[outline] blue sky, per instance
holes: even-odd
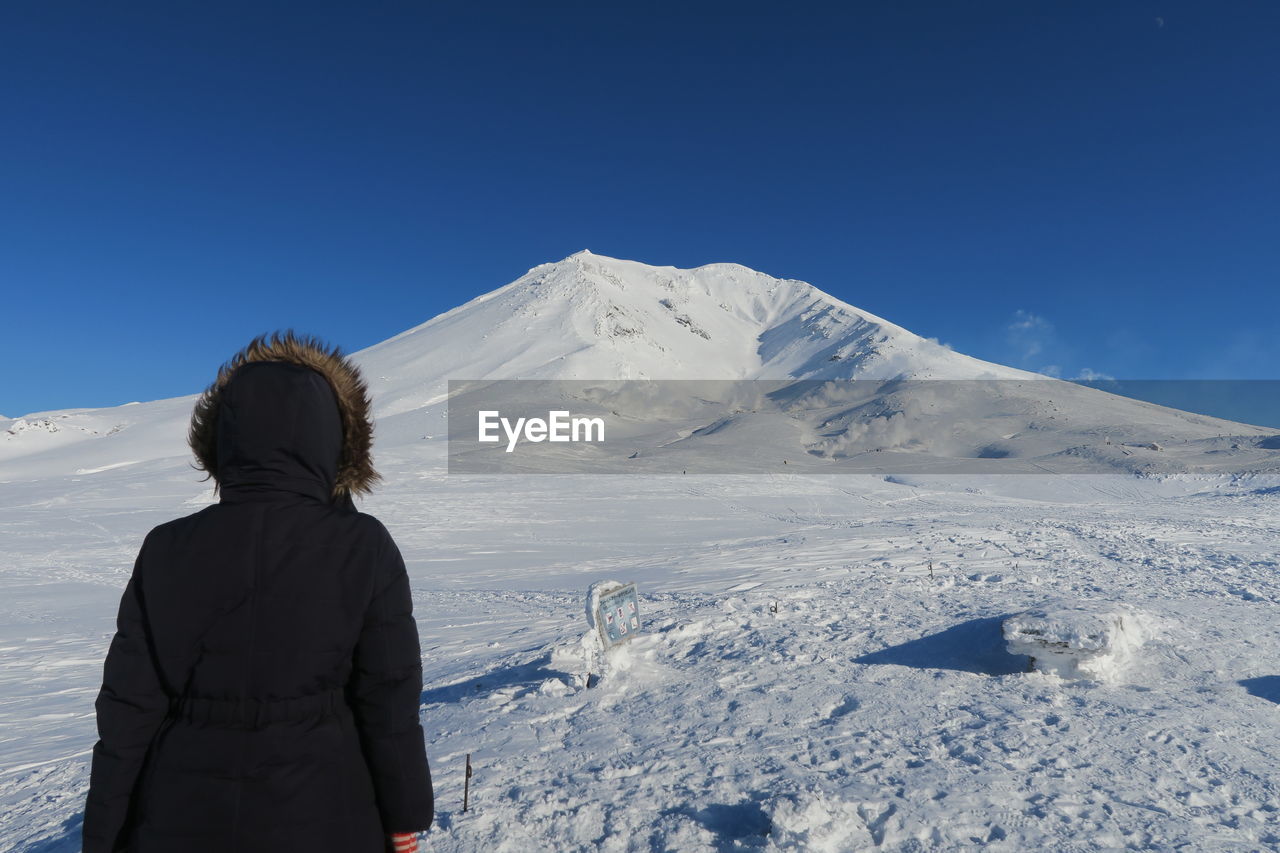
[[[0,317],[0,413],[120,403],[199,391],[225,357],[258,332],[292,325],[358,350],[579,249],[679,267],[726,260],[813,283],[838,297],[975,356],[1073,377],[1087,371],[1132,378],[1280,378],[1280,50],[1280,4],[1261,2],[608,3],[64,3],[0,4],[0,279],[4,293]]]

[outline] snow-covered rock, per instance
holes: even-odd
[[[23,418],[18,418],[9,427],[7,432],[12,435],[17,435],[30,430],[42,430],[51,433],[55,433],[60,431],[59,425],[50,418],[42,418],[30,421]]]
[[[1003,630],[1009,653],[1030,657],[1035,670],[1065,678],[1087,678],[1102,681],[1116,681],[1135,652],[1145,641],[1144,627],[1136,611],[1124,604],[1082,601],[1054,601],[1010,617],[1004,621]]]

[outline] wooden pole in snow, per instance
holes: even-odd
[[[466,756],[466,763],[464,789],[464,803],[462,811],[466,813],[469,807],[469,786],[473,773],[470,757],[470,752]]]

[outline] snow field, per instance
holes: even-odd
[[[1190,840],[1204,848],[1257,843],[1274,823],[1274,795],[1266,754],[1247,747],[1249,738],[1275,739],[1254,720],[1227,735],[1203,725],[1186,727],[1176,718],[1208,710],[1225,687],[1242,696],[1246,718],[1257,700],[1235,685],[1131,684],[1121,689],[1020,671],[1025,661],[1003,653],[999,617],[966,618],[964,610],[927,613],[884,581],[860,577],[769,597],[656,596],[650,635],[632,641],[596,688],[586,689],[578,671],[558,666],[583,660],[577,637],[514,656],[447,694],[428,694],[423,719],[443,721],[437,762],[443,815],[433,849],[865,849],[953,849],[984,844],[1000,850],[1160,847]],[[478,769],[472,790],[473,814],[457,814],[458,757],[469,750]],[[1141,680],[1183,668],[1176,651]],[[880,602],[848,606],[861,593]]]
[[[580,583],[565,582],[565,592],[469,591],[510,633],[479,645],[471,656],[429,664],[424,716],[439,781],[441,824],[432,849],[855,849],[876,844],[886,849],[1063,849],[1132,848],[1253,849],[1276,842],[1276,789],[1270,777],[1275,689],[1269,686],[1278,637],[1269,620],[1275,594],[1274,525],[1262,500],[1248,496],[1068,507],[913,490],[907,495],[868,488],[849,512],[855,490],[788,480],[759,485],[685,484],[697,497],[663,498],[669,512],[704,519],[701,545],[652,510],[659,487],[626,481],[628,495],[596,506],[577,530],[593,530],[597,553],[611,551],[613,537],[631,538],[635,552],[592,564],[579,577],[640,578],[648,635],[633,642],[596,688],[584,688]],[[1058,594],[1133,601],[1159,627],[1120,685],[1024,673],[1026,660],[1007,653],[1001,631],[1003,619]],[[559,542],[557,489],[547,484],[524,533],[510,540],[490,530],[486,551]],[[669,544],[644,542],[643,530],[607,523],[613,512],[663,527]],[[474,753],[473,812],[461,816],[461,755]],[[705,524],[708,500],[722,513],[721,532],[747,520],[754,535],[718,537]],[[1254,531],[1222,545],[1214,525]],[[587,481],[569,491],[602,498],[606,486]],[[1252,599],[1237,594],[1242,582],[1260,593]],[[423,595],[422,613],[443,602]],[[466,533],[453,546],[466,552]]]
[[[576,850],[965,849],[1260,849],[1280,843],[1273,761],[1280,744],[1274,725],[1280,693],[1275,498],[1249,492],[1060,503],[898,485],[862,478],[430,478],[425,502],[420,477],[405,471],[370,506],[396,534],[411,571],[424,656],[423,718],[439,796],[439,822],[429,850]],[[132,482],[124,468],[52,513],[40,494],[2,484],[0,678],[0,849],[57,853],[75,850],[93,732],[92,703],[119,593],[142,535],[152,525],[207,500],[207,492],[159,485],[129,496],[129,510],[107,496]],[[1024,672],[1026,660],[1008,653],[1000,630],[1004,619],[1054,598],[1124,601],[1149,616],[1153,634],[1117,684]],[[637,580],[647,633],[628,644],[588,690],[582,591],[590,580]],[[471,812],[461,814],[463,756],[475,763]]]

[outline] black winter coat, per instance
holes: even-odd
[[[334,478],[344,433],[340,403],[325,375],[299,364],[269,362],[244,364],[219,391],[217,465],[221,503],[155,528],[146,538],[124,594],[97,704],[100,740],[95,747],[84,827],[84,853],[254,853],[258,851],[382,853],[386,833],[425,830],[433,819],[433,794],[418,711],[422,681],[420,649],[404,563],[389,533],[375,518],[356,512],[347,496],[334,497]]]

